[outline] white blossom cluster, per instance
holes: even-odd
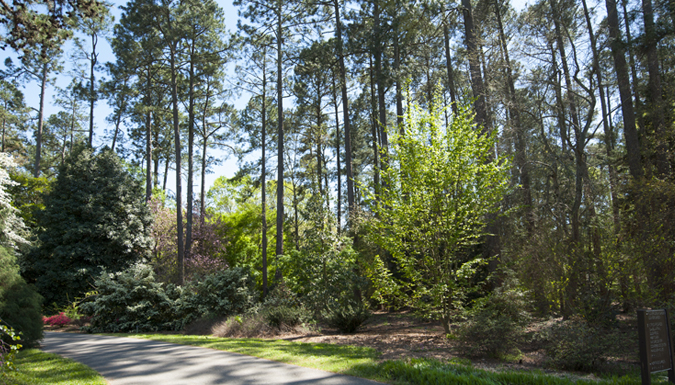
[[[0,228],[2,231],[0,235],[0,245],[8,248],[15,249],[21,244],[27,244],[30,242],[25,239],[26,233],[26,228],[22,218],[17,215],[18,210],[11,205],[11,197],[6,187],[17,184],[17,183],[11,180],[8,171],[16,165],[12,157],[6,153],[0,152]]]

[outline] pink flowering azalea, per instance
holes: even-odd
[[[68,317],[62,312],[61,311],[58,315],[54,315],[49,317],[43,317],[43,323],[49,325],[53,326],[62,327],[66,325],[71,322],[71,319]]]

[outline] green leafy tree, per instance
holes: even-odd
[[[437,96],[429,111],[425,111],[413,102],[409,104],[401,132],[392,134],[388,166],[381,171],[383,183],[380,195],[380,204],[373,205],[375,219],[371,222],[370,235],[379,246],[391,253],[397,262],[402,279],[398,282],[406,302],[428,317],[439,319],[449,333],[449,319],[481,260],[473,256],[472,249],[485,234],[486,216],[498,210],[499,204],[507,190],[509,175],[509,161],[503,157],[495,157],[493,151],[496,135],[482,134],[474,123],[468,106],[462,106],[446,128],[443,124],[444,112]],[[380,277],[392,277],[388,271],[380,271]],[[375,200],[374,194],[370,194],[370,199]],[[381,263],[380,270],[387,268]]]
[[[72,299],[89,291],[91,283],[104,267],[111,272],[119,271],[138,261],[149,258],[152,241],[150,234],[151,216],[143,196],[140,184],[124,167],[120,159],[112,151],[105,149],[97,155],[90,149],[78,145],[66,159],[51,190],[44,199],[45,209],[37,215],[37,223],[40,229],[36,246],[23,260],[25,276],[30,282],[35,284],[48,303],[61,303],[68,298]]]

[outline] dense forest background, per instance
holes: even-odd
[[[2,12],[4,50],[16,52],[20,60],[6,61],[0,80],[1,151],[13,156],[11,202],[28,228],[23,237],[33,243],[32,248],[3,237],[5,247],[16,250],[25,277],[43,289],[42,295],[58,302],[67,291],[53,289],[67,281],[40,286],[42,259],[35,250],[48,244],[50,226],[75,225],[52,213],[67,175],[82,175],[96,167],[109,173],[117,166],[82,166],[83,157],[119,155],[123,166],[143,188],[137,192],[154,217],[149,233],[139,232],[137,259],[147,261],[162,282],[184,285],[208,272],[248,266],[261,297],[283,281],[297,296],[325,305],[331,287],[355,300],[390,308],[410,307],[447,325],[452,317],[501,287],[520,290],[532,314],[578,316],[590,322],[611,322],[615,313],[675,304],[675,201],[674,168],[675,3],[667,0],[605,1],[540,0],[517,11],[506,1],[272,1],[238,0],[238,30],[225,32],[223,10],[213,1],[133,0],[123,6],[121,20],[112,20],[107,4],[77,5],[61,2],[24,9],[17,0]],[[220,178],[207,190],[204,176],[220,163],[223,150],[237,156],[239,169],[234,178]],[[92,150],[95,116],[102,103],[112,108],[100,149]],[[463,126],[490,140],[457,150]],[[27,83],[39,84],[39,108],[28,108],[22,88]],[[44,97],[56,77],[73,79],[51,102]],[[426,148],[453,155],[428,163],[412,156]],[[116,60],[104,63],[99,60],[99,44],[108,37]],[[443,175],[453,175],[430,201],[422,186],[443,180]],[[453,215],[424,218],[415,203]],[[69,53],[62,49],[74,30],[79,37]],[[80,265],[76,251],[58,263]],[[126,263],[97,261],[110,269],[122,269]],[[410,111],[427,111],[432,115],[417,121]],[[60,111],[45,117],[45,105],[51,103]],[[243,108],[234,108],[234,99],[248,97]],[[407,133],[417,133],[420,142],[407,142]],[[64,60],[77,63],[64,73]],[[86,285],[71,295],[84,295]]]

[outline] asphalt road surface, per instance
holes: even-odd
[[[291,365],[239,354],[203,348],[140,339],[56,332],[45,332],[45,337],[42,343],[42,350],[70,358],[91,367],[102,375],[113,385],[150,384],[154,385],[215,384],[249,385],[258,384],[296,384],[347,385],[375,385],[380,383],[359,378]]]

